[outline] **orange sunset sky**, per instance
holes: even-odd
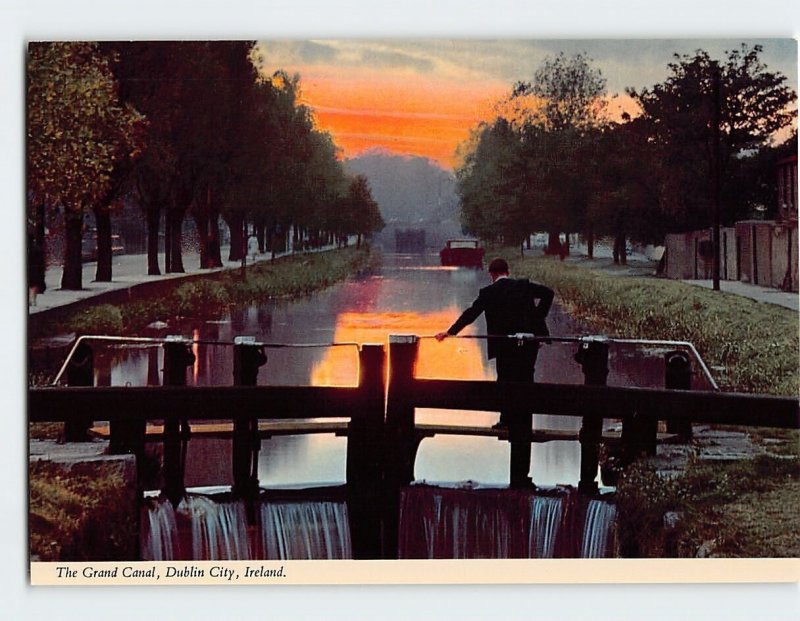
[[[535,41],[509,40],[356,40],[266,41],[259,43],[264,64],[261,69],[269,74],[278,69],[300,74],[302,101],[313,109],[318,127],[331,133],[344,158],[354,157],[369,149],[381,148],[395,153],[428,157],[449,170],[454,167],[456,147],[469,138],[469,132],[480,120],[491,120],[494,105],[509,93],[516,80],[531,80],[541,61],[562,51],[569,56],[581,52],[589,56],[607,81],[609,111],[617,116],[622,109],[633,113],[635,106],[623,89],[648,87],[665,80],[674,53],[689,54],[700,48],[721,59],[725,50],[737,48],[742,40],[557,40]],[[796,42],[787,38],[745,42],[764,45],[762,58],[770,70],[785,74],[793,88],[797,89]]]

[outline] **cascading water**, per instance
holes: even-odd
[[[616,515],[614,506],[603,500],[586,501],[573,490],[557,489],[544,494],[502,489],[458,489],[417,485],[404,489],[400,500],[399,558],[450,558],[454,559],[477,558],[594,558],[606,556],[611,548],[608,544]]]
[[[176,559],[179,547],[177,539],[177,525],[175,513],[172,504],[165,500],[157,500],[143,507],[141,512],[142,534],[140,541],[140,553],[143,560],[165,561]]]
[[[283,502],[281,503],[264,503],[261,508],[261,521],[262,547],[265,559],[286,560],[317,559],[351,559],[352,555],[347,509],[345,503],[325,502]]]
[[[143,560],[247,560],[257,558],[277,560],[312,559],[352,559],[348,514],[344,503],[311,501],[291,502],[262,502],[258,508],[259,524],[254,528],[248,528],[246,509],[244,502],[216,502],[206,496],[187,494],[175,511],[169,501],[162,499],[149,501],[142,514],[141,556]]]
[[[529,557],[534,558],[553,558],[555,553],[557,537],[563,514],[563,499],[555,497],[535,496],[531,501],[531,514],[529,542]]]
[[[192,560],[245,560],[251,558],[248,539],[246,511],[243,502],[227,502],[217,503],[204,496],[186,495],[179,505],[178,514],[187,516],[191,523],[192,543]]]
[[[583,531],[583,542],[581,548],[581,558],[605,558],[607,554],[609,540],[616,517],[616,507],[609,503],[597,500],[593,500],[588,503]]]

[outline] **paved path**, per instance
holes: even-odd
[[[655,276],[658,262],[640,253],[634,253],[629,256],[627,265],[617,265],[613,263],[611,248],[605,245],[595,245],[594,259],[590,260],[587,255],[586,247],[582,245],[572,245],[571,250],[571,255],[565,259],[566,263],[600,271],[610,275],[621,276]],[[795,292],[786,292],[781,290],[753,285],[744,282],[723,280],[719,283],[721,291],[747,297],[762,302],[782,306],[796,311],[800,311],[800,295]],[[708,288],[712,288],[712,280],[684,280],[683,282],[697,286]],[[543,254],[541,248],[535,248],[525,252],[534,256]]]
[[[183,252],[183,259],[185,273],[154,276],[147,276],[147,254],[126,254],[114,256],[112,262],[112,282],[95,282],[96,262],[85,263],[83,267],[83,289],[79,291],[61,290],[60,285],[63,270],[61,266],[48,268],[45,277],[47,289],[44,293],[37,296],[36,305],[28,307],[29,313],[34,314],[69,304],[111,291],[128,288],[138,284],[162,280],[181,278],[192,275],[214,273],[226,269],[233,269],[241,267],[241,262],[232,262],[224,260],[230,250],[225,246],[221,250],[224,268],[199,269],[199,255],[195,252]],[[255,255],[255,262],[270,260],[270,254]],[[165,256],[162,252],[159,256],[159,264],[163,270]],[[253,257],[248,256],[247,264],[253,263]],[[276,256],[283,256],[288,253],[281,253]]]
[[[234,269],[240,267],[240,262],[230,262],[223,260],[224,267],[215,269],[198,269],[199,259],[197,253],[185,252],[183,258],[186,272],[182,274],[163,274],[159,276],[146,276],[147,265],[146,254],[128,254],[115,256],[113,260],[112,283],[100,283],[94,281],[96,266],[94,262],[85,264],[83,270],[83,291],[60,290],[62,267],[50,267],[46,273],[47,291],[37,297],[36,305],[28,307],[29,313],[34,314],[95,296],[109,291],[128,288],[137,284],[159,280],[179,278],[195,274],[212,273],[225,269]],[[588,259],[585,246],[572,246],[570,256],[565,259],[566,263],[591,269],[600,270],[607,274],[621,276],[655,276],[657,263],[642,254],[634,253],[628,258],[628,264],[624,266],[614,264],[611,255],[611,249],[604,245],[595,245],[595,259]],[[767,303],[779,305],[796,311],[800,311],[800,298],[799,294],[733,281],[721,281],[721,290]],[[687,280],[683,282],[711,289],[712,280]],[[542,255],[542,248],[533,248],[525,253],[532,255]],[[269,260],[269,254],[255,256],[256,262]],[[164,265],[164,253],[159,256],[160,266]],[[222,251],[222,256],[227,258],[228,250],[226,246]],[[248,256],[248,264],[253,261]]]

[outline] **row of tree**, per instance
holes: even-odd
[[[775,162],[797,150],[797,135],[777,147],[772,143],[776,132],[791,125],[796,112],[791,109],[797,97],[782,74],[769,72],[759,58],[762,48],[743,45],[719,62],[700,49],[692,56],[674,56],[666,81],[651,88],[626,91],[641,111],[635,115],[623,114],[619,122],[608,119],[605,78],[584,54],[547,58],[529,82],[516,83],[507,99],[499,104],[497,117],[476,127],[468,144],[462,146],[462,163],[456,171],[462,207],[462,224],[467,231],[483,238],[519,244],[535,231],[549,231],[554,245],[560,233],[581,232],[588,241],[590,257],[596,235],[612,235],[622,261],[627,236],[642,242],[661,242],[665,233],[691,230],[713,225],[716,207],[723,225],[750,215],[755,207],[775,208]]]
[[[257,57],[253,44],[246,42],[191,42],[33,43],[28,48],[28,207],[29,241],[41,250],[47,211],[57,211],[63,219],[65,242],[62,288],[81,289],[81,248],[85,213],[93,212],[97,230],[97,281],[111,281],[111,215],[123,201],[138,203],[148,227],[148,274],[159,274],[159,233],[163,218],[166,272],[184,272],[181,243],[184,219],[189,215],[197,226],[201,268],[222,266],[219,222],[221,217],[231,230],[230,260],[239,260],[246,252],[247,230],[256,232],[262,252],[282,246],[292,230],[296,245],[322,243],[370,234],[382,227],[382,219],[365,177],[347,176],[337,156],[337,148],[329,134],[316,128],[310,109],[299,102],[299,78],[280,71],[265,77],[256,70],[263,60]]]

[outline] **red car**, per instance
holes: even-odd
[[[479,269],[483,268],[484,249],[479,247],[478,240],[460,239],[448,240],[445,248],[440,251],[441,266],[458,266],[471,267]]]

